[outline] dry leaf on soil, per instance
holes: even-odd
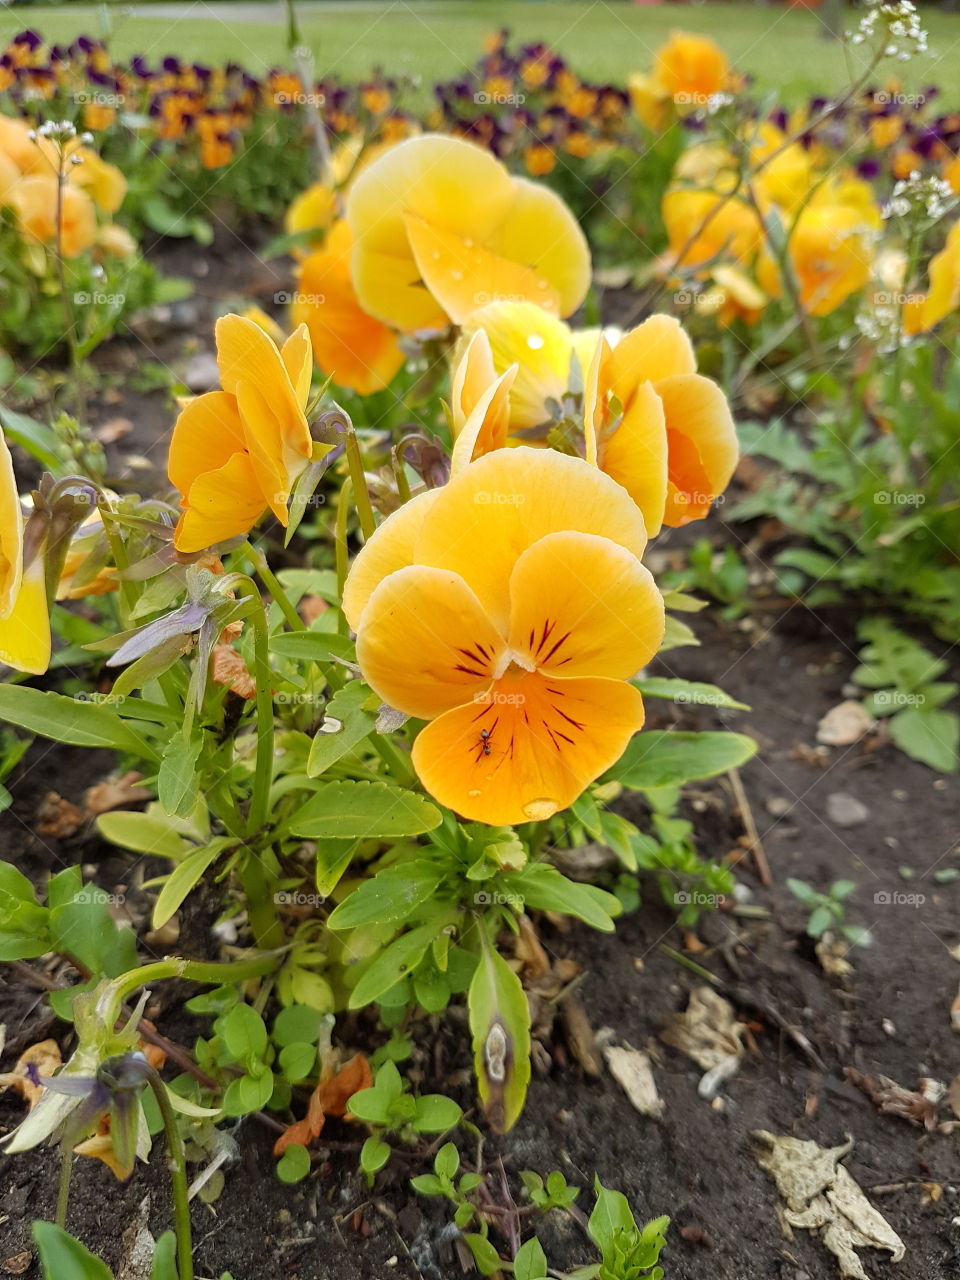
[[[11,1072],[0,1074],[0,1092],[13,1087],[26,1100],[30,1109],[34,1107],[44,1092],[44,1086],[35,1082],[35,1076],[52,1076],[62,1064],[61,1050],[56,1040],[48,1039],[28,1047],[19,1058]]]
[[[276,1141],[273,1149],[274,1155],[280,1156],[290,1144],[307,1145],[322,1132],[327,1115],[342,1117],[347,1114],[349,1100],[354,1094],[373,1085],[372,1071],[366,1058],[360,1053],[348,1060],[335,1074],[321,1079],[311,1095],[306,1117],[290,1125]]]
[[[709,986],[702,986],[692,991],[687,1009],[683,1013],[675,1015],[660,1036],[662,1041],[686,1054],[706,1071],[698,1090],[700,1096],[709,1099],[714,1097],[721,1084],[735,1074],[743,1054],[742,1038],[745,1028],[736,1019],[733,1006]]]
[[[256,694],[255,681],[241,655],[229,644],[217,644],[213,649],[212,678],[213,682],[227,687],[230,691],[247,700],[253,699]]]
[[[852,1149],[852,1140],[836,1148],[826,1149],[811,1141],[779,1136],[763,1131],[756,1131],[751,1135],[756,1145],[755,1156],[759,1165],[774,1178],[782,1202],[778,1211],[785,1234],[791,1239],[793,1227],[815,1231],[837,1260],[841,1276],[848,1280],[870,1280],[860,1261],[857,1250],[863,1248],[887,1249],[896,1263],[905,1256],[905,1247],[901,1239],[867,1199],[859,1186],[841,1162]]]
[[[852,744],[858,741],[875,726],[875,720],[860,702],[853,700],[846,700],[832,707],[819,721],[816,736],[817,742],[830,746],[843,746]]]
[[[604,1048],[604,1056],[612,1076],[620,1084],[634,1108],[641,1114],[656,1119],[662,1118],[666,1106],[659,1094],[653,1074],[651,1061],[648,1053],[628,1047],[608,1046]]]
[[[847,1079],[868,1097],[882,1114],[894,1115],[932,1131],[937,1128],[937,1103],[943,1096],[943,1087],[936,1082],[921,1081],[922,1089],[910,1090],[900,1085],[894,1080],[883,1075],[871,1076],[848,1067],[844,1072]]]

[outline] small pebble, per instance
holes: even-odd
[[[785,815],[790,811],[793,806],[793,802],[786,797],[775,795],[767,798],[765,802],[765,807],[768,813],[775,817],[780,817]]]
[[[854,826],[864,823],[869,817],[869,810],[860,800],[846,792],[834,792],[827,797],[826,809],[828,818],[834,825],[845,828]]]
[[[196,393],[203,393],[220,386],[220,373],[216,358],[212,351],[201,351],[191,358],[184,373],[184,382],[190,391]]]

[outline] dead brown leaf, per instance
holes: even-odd
[[[275,1141],[273,1154],[280,1157],[290,1144],[307,1145],[321,1134],[327,1114],[341,1117],[348,1114],[348,1103],[353,1094],[372,1086],[373,1078],[370,1066],[364,1055],[356,1054],[335,1072],[322,1078],[311,1095],[306,1116],[290,1125]]]
[[[908,1090],[890,1078],[883,1075],[873,1076],[861,1073],[855,1069],[849,1067],[844,1070],[845,1077],[872,1101],[880,1113],[897,1116],[915,1125],[931,1130],[937,1128],[936,1105],[925,1092]]]
[[[24,1250],[5,1259],[2,1265],[5,1273],[9,1275],[24,1275],[29,1269],[33,1260],[33,1256],[30,1250]]]
[[[83,810],[54,791],[45,795],[38,808],[37,815],[37,831],[39,835],[55,838],[64,838],[75,834],[83,825],[86,820],[86,816]]]
[[[257,693],[255,681],[241,655],[228,644],[217,644],[213,650],[212,677],[213,682],[225,686],[232,692],[245,699],[253,699]]]
[[[699,1090],[702,1097],[712,1098],[722,1082],[736,1073],[743,1052],[742,1041],[744,1026],[737,1021],[733,1006],[712,988],[705,985],[693,990],[686,1011],[674,1016],[660,1035],[661,1040],[692,1058],[706,1073],[701,1081]]]
[[[106,421],[95,429],[94,434],[97,440],[102,444],[112,444],[128,435],[133,429],[133,423],[130,419],[123,417],[115,417]]]
[[[10,1088],[20,1093],[32,1110],[44,1092],[44,1086],[34,1082],[33,1075],[52,1076],[62,1064],[61,1052],[57,1041],[48,1039],[28,1047],[19,1058],[11,1072],[0,1074],[0,1092]]]
[[[130,771],[119,777],[111,775],[102,782],[88,788],[84,795],[84,806],[90,816],[94,816],[111,811],[124,805],[145,803],[152,798],[150,791],[137,785],[143,776],[137,771]]]

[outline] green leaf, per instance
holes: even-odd
[[[157,780],[159,802],[168,814],[185,817],[195,808],[199,794],[199,774],[197,766],[203,743],[202,735],[196,732],[186,742],[180,734],[172,738],[163,754]]]
[[[522,1111],[530,1076],[530,1008],[520,980],[492,945],[484,939],[483,950],[468,992],[468,1008],[479,1094],[489,1121],[495,1132],[505,1133],[513,1126]]]
[[[618,899],[613,895],[592,885],[571,881],[555,868],[545,863],[531,863],[521,872],[503,877],[505,887],[522,899],[524,908],[530,907],[573,916],[599,931],[613,932],[615,928],[613,917],[620,914],[621,908]]]
[[[0,719],[37,735],[75,746],[109,748],[130,752],[143,759],[156,760],[156,754],[152,747],[112,709],[106,706],[24,686],[0,685]]]
[[[416,1100],[416,1111],[412,1126],[418,1133],[434,1133],[443,1132],[453,1128],[459,1123],[462,1117],[462,1110],[455,1101],[439,1094],[419,1096]]]
[[[485,1236],[475,1233],[468,1233],[462,1237],[470,1249],[477,1267],[481,1275],[488,1276],[494,1275],[503,1265],[496,1249]]]
[[[335,931],[374,923],[379,924],[397,923],[406,919],[421,905],[430,899],[443,878],[443,869],[424,859],[419,859],[393,866],[379,872],[372,878],[361,883],[334,911],[329,918],[328,927]]]
[[[459,1168],[460,1158],[456,1145],[452,1142],[447,1142],[440,1148],[434,1159],[434,1169],[438,1177],[452,1180]]]
[[[309,776],[317,777],[357,746],[373,731],[376,721],[375,713],[363,709],[363,705],[371,696],[370,689],[361,681],[355,680],[350,682],[335,694],[326,707],[324,724],[313,739],[306,767]],[[332,721],[339,722],[340,728],[335,732],[325,731]]]
[[[304,1042],[294,1042],[283,1047],[280,1052],[278,1060],[280,1070],[284,1078],[293,1083],[301,1081],[312,1074],[317,1062],[317,1045]]]
[[[166,1231],[156,1241],[154,1256],[151,1272],[151,1280],[179,1280],[177,1264],[177,1254],[176,1237],[173,1231]]]
[[[726,709],[750,710],[749,705],[738,701],[717,686],[709,683],[689,681],[677,678],[649,677],[642,680],[631,681],[645,696],[669,699],[682,703],[710,706]]]
[[[249,1058],[260,1060],[265,1054],[268,1042],[266,1027],[260,1014],[248,1004],[240,1003],[232,1008],[218,1020],[217,1029],[231,1055],[238,1061],[244,1062]]]
[[[814,939],[819,939],[834,921],[834,913],[826,906],[818,906],[812,912],[807,923],[807,934]]]
[[[136,938],[132,929],[119,927],[111,916],[109,895],[94,885],[85,885],[71,899],[50,911],[50,939],[52,949],[72,955],[92,973],[112,977],[137,966]]]
[[[444,1187],[439,1177],[433,1174],[424,1174],[411,1179],[411,1186],[420,1194],[427,1196],[438,1196],[444,1194]]]
[[[156,813],[150,814],[119,810],[99,815],[96,820],[97,829],[106,840],[119,847],[130,851],[179,860],[195,849],[195,845],[184,838],[165,817]]]
[[[332,838],[356,838],[379,839],[422,834],[439,826],[442,819],[439,809],[416,794],[399,787],[379,782],[345,781],[321,783],[310,799],[289,821],[292,834],[308,839]]]
[[[437,932],[436,923],[428,923],[403,934],[378,953],[364,969],[351,994],[348,1005],[350,1009],[360,1008],[379,998],[419,964]]]
[[[276,1174],[280,1181],[289,1184],[293,1184],[303,1180],[309,1174],[311,1166],[311,1159],[307,1148],[300,1144],[292,1143],[286,1147],[276,1167]]]
[[[333,656],[349,661],[355,659],[355,649],[353,643],[346,637],[331,633],[310,630],[294,632],[281,632],[271,637],[269,645],[270,650],[281,657],[300,662],[305,661],[327,662]]]
[[[51,949],[48,910],[37,903],[31,882],[18,870],[9,863],[0,862],[0,962],[33,958]]]
[[[371,1177],[383,1167],[390,1160],[391,1149],[388,1144],[375,1136],[371,1136],[364,1142],[360,1155],[360,1165],[365,1174]]]
[[[315,1009],[303,1004],[294,1004],[282,1009],[278,1014],[273,1024],[272,1037],[274,1043],[281,1047],[299,1043],[306,1043],[313,1046],[317,1045],[324,1016]]]
[[[113,1280],[113,1274],[106,1264],[94,1256],[78,1241],[52,1222],[33,1222],[32,1231],[39,1252],[44,1280]]]
[[[631,1235],[637,1232],[637,1225],[626,1197],[618,1191],[605,1188],[600,1182],[599,1178],[595,1178],[596,1203],[588,1221],[588,1232],[591,1238],[597,1245],[606,1260],[621,1234]]]
[[[187,896],[201,879],[206,871],[231,842],[229,837],[217,837],[209,843],[184,857],[165,879],[153,909],[152,928],[157,929],[167,922],[179,908]]]
[[[890,736],[899,748],[912,758],[940,772],[955,772],[958,766],[958,751],[960,747],[960,718],[953,712],[917,706],[901,710],[889,720]]]
[[[514,1280],[547,1280],[547,1258],[539,1241],[536,1237],[532,1237],[519,1249],[514,1260]]]
[[[757,743],[747,735],[725,732],[688,732],[651,730],[637,735],[632,739],[618,764],[607,775],[635,791],[680,786],[687,782],[711,777],[742,765],[756,753]]]
[[[224,1094],[222,1106],[224,1116],[239,1116],[258,1111],[265,1107],[272,1095],[275,1081],[271,1071],[265,1070],[262,1074],[255,1076],[247,1075],[231,1081]]]

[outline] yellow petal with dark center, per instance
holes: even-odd
[[[459,472],[437,495],[429,519],[423,523],[414,547],[414,561],[458,572],[474,590],[497,627],[507,628],[509,615],[509,578],[520,555],[543,536],[565,530],[588,532],[612,539],[640,557],[647,542],[643,516],[622,487],[581,459],[546,450],[522,446],[490,452]]]
[[[355,558],[345,583],[342,605],[345,616],[352,630],[357,630],[362,612],[374,590],[387,575],[414,563],[414,548],[425,518],[443,490],[433,489],[417,495],[392,514],[381,524]]]
[[[245,452],[236,452],[219,468],[205,472],[195,480],[186,496],[186,507],[175,532],[174,543],[178,551],[192,553],[203,550],[227,539],[246,534],[260,518],[266,505],[250,456]]]
[[[635,675],[658,652],[664,631],[664,603],[651,575],[634,554],[606,538],[580,532],[558,532],[541,539],[521,555],[511,577],[510,651],[522,662],[546,674],[567,677],[597,676],[625,680]]]
[[[233,454],[246,448],[245,436],[234,396],[222,391],[213,391],[190,400],[180,412],[171,437],[168,460],[168,473],[171,483],[185,496],[199,475],[223,466]]]
[[[481,695],[489,688],[505,648],[504,639],[493,626],[473,592],[458,575],[445,570],[411,566],[388,575],[375,590],[362,614],[358,631],[357,658],[365,679],[387,704],[416,717],[430,719]]]
[[[487,697],[447,712],[421,730],[413,746],[413,761],[420,780],[431,795],[465,819],[503,826],[546,818],[572,804],[585,787],[619,759],[631,736],[644,724],[642,695],[630,684],[601,678],[565,679],[523,672],[509,673],[494,683]]]
[[[41,675],[48,669],[51,652],[51,638],[44,569],[42,556],[38,556],[24,571],[12,609],[0,622],[0,662],[21,671]]]

